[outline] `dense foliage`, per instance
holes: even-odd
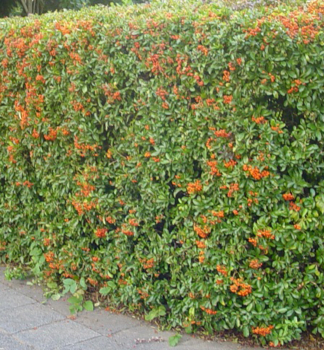
[[[324,138],[324,48],[324,1],[317,1],[298,7],[283,6],[236,12],[210,4],[170,1],[128,7],[96,8],[23,19],[0,20],[0,261],[30,266],[34,275],[43,278],[53,289],[58,281],[66,286],[80,283],[82,287],[100,289],[112,305],[124,304],[133,310],[141,310],[171,326],[184,326],[189,333],[200,327],[209,330],[236,329],[274,346],[296,339],[307,328],[324,336],[323,266],[324,162],[323,142]]]
[[[50,11],[58,11],[66,9],[72,9],[77,10],[83,7],[88,6],[101,4],[102,5],[109,5],[114,2],[118,2],[120,1],[108,0],[1,0],[0,17],[13,16],[18,16],[30,14],[39,14],[44,13]],[[143,1],[134,1],[130,0],[130,3],[134,2],[135,3]]]

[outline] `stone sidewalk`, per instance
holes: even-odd
[[[172,349],[168,344],[168,338],[176,333],[159,331],[149,323],[127,316],[114,314],[99,308],[92,312],[82,312],[73,320],[68,318],[69,314],[68,302],[64,300],[55,301],[44,299],[41,287],[27,285],[25,281],[7,281],[4,277],[4,268],[0,266],[0,350],[116,350],[163,350]],[[175,349],[180,350],[252,350],[252,348],[243,347],[237,344],[226,342],[203,341],[188,335],[184,335]]]

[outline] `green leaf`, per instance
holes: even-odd
[[[287,310],[287,308],[281,308],[276,311],[280,313],[285,313]]]
[[[47,285],[48,288],[53,289],[57,288],[57,283],[53,282],[48,282]]]
[[[72,316],[74,314],[78,311],[78,307],[74,304],[72,304],[69,308],[69,310]]]
[[[80,285],[85,291],[87,288],[87,286],[84,278],[82,277],[80,280]]]
[[[168,340],[169,346],[174,347],[177,345],[182,337],[182,336],[183,335],[177,334],[173,336],[170,336]]]
[[[150,321],[160,316],[164,316],[166,313],[165,308],[164,306],[160,306],[160,307],[156,309],[152,309],[149,314],[145,316],[145,320]]]
[[[65,279],[63,282],[63,283],[65,287],[64,294],[68,292],[72,293],[73,294],[75,293],[77,289],[77,285],[76,281],[75,281],[71,279]]]
[[[81,299],[77,297],[73,296],[71,297],[67,300],[67,301],[72,304],[80,304],[80,303],[82,299]]]
[[[110,281],[106,284],[112,289],[115,289],[116,288],[116,284],[112,281]]]
[[[323,196],[317,196],[315,199],[317,209],[319,209],[323,215],[324,213],[324,201]]]
[[[51,296],[52,301],[53,300],[56,301],[60,299],[61,298],[61,294],[58,293]]]
[[[248,337],[250,333],[249,331],[249,327],[248,326],[244,326],[243,329],[243,333],[244,337]]]
[[[88,311],[93,311],[94,308],[93,303],[93,302],[89,300],[90,301],[86,301],[83,305],[83,308]]]
[[[70,286],[76,282],[72,279],[67,279],[63,280],[64,287],[65,286]]]
[[[109,294],[111,290],[111,288],[109,287],[102,287],[99,291],[99,293],[105,296]]]

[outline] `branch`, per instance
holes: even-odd
[[[29,13],[27,5],[25,1],[27,0],[21,0],[22,5],[23,5],[24,9],[28,15],[28,13]]]
[[[33,0],[26,0],[28,1],[29,13],[30,14],[34,13],[33,12]]]

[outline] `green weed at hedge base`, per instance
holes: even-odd
[[[296,8],[282,5],[238,12],[194,1],[183,3],[170,1],[128,7],[96,8],[21,19],[0,20],[0,260],[29,266],[35,276],[56,287],[75,280],[75,292],[91,287],[102,291],[111,305],[125,304],[170,327],[181,326],[194,331],[201,327],[210,332],[229,329],[239,330],[246,336],[252,335],[261,343],[275,346],[300,338],[300,333],[308,328],[324,336],[323,269],[324,160],[323,153],[324,119],[323,92],[324,1],[315,1]],[[76,309],[84,302],[79,297]]]

